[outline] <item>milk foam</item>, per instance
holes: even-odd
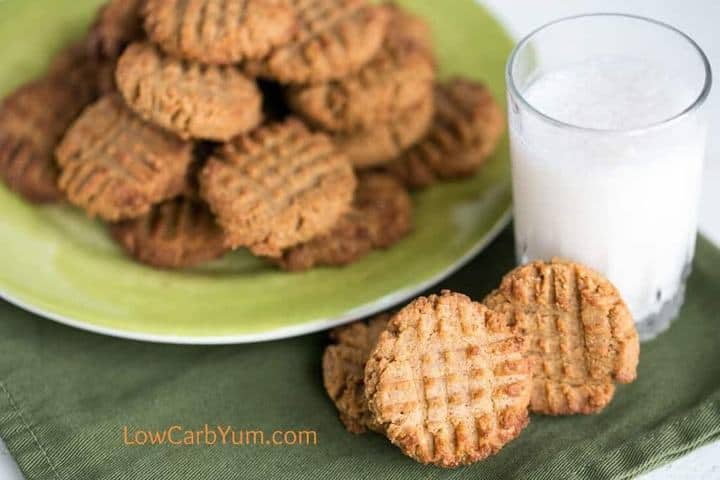
[[[664,121],[683,111],[694,100],[692,91],[686,88],[683,80],[664,69],[643,61],[629,58],[600,58],[547,73],[529,85],[524,94],[529,103],[546,115],[566,123],[587,128],[610,130],[624,130],[644,127]]]

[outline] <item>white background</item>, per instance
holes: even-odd
[[[720,135],[715,134],[720,130],[720,36],[720,1],[715,0],[519,0],[479,0],[491,8],[515,37],[519,38],[538,26],[556,18],[575,14],[597,12],[629,12],[654,18],[674,25],[692,36],[707,53],[716,71],[716,84],[710,99],[711,118],[712,124],[701,208],[700,229],[705,234],[720,246],[720,145]],[[695,451],[669,465],[643,476],[642,480],[671,479],[720,479],[720,441]],[[23,478],[0,440],[0,480],[19,480]],[[467,48],[483,48],[468,44]]]

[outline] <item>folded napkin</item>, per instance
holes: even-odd
[[[379,434],[351,435],[344,430],[321,385],[320,360],[325,341],[324,333],[264,344],[215,347],[166,346],[119,340],[78,331],[26,313],[8,304],[0,302],[0,433],[28,480],[183,479],[378,479],[503,478],[562,479],[628,478],[658,466],[720,436],[720,251],[701,238],[682,315],[667,333],[642,346],[638,381],[618,388],[614,402],[599,416],[555,418],[533,417],[528,428],[494,458],[456,471],[422,466],[405,457]],[[513,265],[512,236],[507,230],[489,249],[438,288],[452,288],[480,300]],[[223,445],[221,431],[227,434]]]

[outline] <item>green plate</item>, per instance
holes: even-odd
[[[507,224],[512,206],[508,147],[506,142],[476,179],[444,185],[416,195],[415,232],[394,249],[374,253],[355,265],[341,269],[320,269],[300,274],[281,273],[240,251],[202,268],[179,272],[167,272],[150,269],[126,259],[108,237],[102,225],[69,206],[34,208],[0,186],[0,295],[19,306],[65,324],[100,333],[139,340],[178,343],[239,343],[275,339],[313,332],[383,310],[414,295],[446,277],[485,247]],[[0,3],[0,93],[5,93],[43,71],[52,53],[84,30],[100,0],[5,0]],[[504,104],[504,64],[513,43],[490,14],[470,0],[446,2],[408,0],[399,2],[425,16],[432,23],[436,37],[442,75],[462,74],[487,81],[499,101]]]

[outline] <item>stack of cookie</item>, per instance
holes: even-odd
[[[440,181],[474,175],[497,145],[504,128],[503,113],[484,85],[463,78],[437,84],[432,38],[426,22],[392,4],[379,5],[361,0],[112,0],[102,8],[86,37],[61,53],[45,77],[15,91],[0,106],[0,175],[11,188],[35,203],[65,200],[108,223],[112,236],[134,259],[161,268],[185,268],[217,258],[232,249],[244,248],[287,270],[304,270],[318,265],[335,266],[350,264],[375,249],[388,249],[412,230],[412,202],[409,190],[428,187]]]
[[[498,452],[505,444],[517,437],[529,422],[529,412],[548,415],[590,414],[599,412],[612,401],[616,384],[635,380],[640,346],[633,320],[617,289],[599,274],[579,264],[557,261],[532,263],[508,273],[498,288],[480,304],[461,294],[449,292],[416,299],[393,316],[384,314],[366,323],[360,322],[336,329],[330,334],[334,343],[326,348],[322,361],[324,385],[340,414],[340,419],[349,431],[359,433],[371,430],[385,435],[406,454],[421,463],[452,467],[473,463]]]

